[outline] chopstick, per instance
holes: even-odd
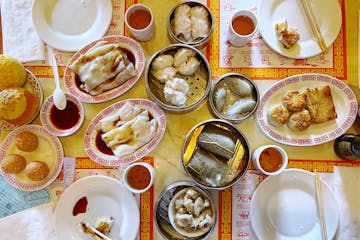
[[[317,39],[317,40],[322,52],[325,53],[327,52],[327,47],[325,41],[321,32],[318,25],[316,18],[315,18],[312,10],[308,2],[308,0],[299,0],[302,8],[305,13],[307,20],[311,28],[314,35]]]
[[[86,222],[83,221],[80,223],[84,230],[87,230],[91,233],[105,240],[113,240],[101,232],[99,231],[95,228],[91,226]]]
[[[316,195],[318,211],[320,220],[320,224],[322,237],[323,240],[327,240],[326,222],[325,221],[323,203],[323,199],[321,183],[320,177],[316,170],[317,169],[314,169],[315,179],[315,183]]]

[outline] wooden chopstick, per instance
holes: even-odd
[[[307,20],[311,28],[314,35],[317,39],[317,40],[322,52],[325,53],[327,52],[327,47],[325,41],[321,32],[318,25],[316,18],[315,18],[312,10],[308,2],[308,0],[299,0],[301,4],[301,6],[304,11],[307,18]]]
[[[316,197],[318,210],[320,222],[322,238],[322,240],[327,240],[327,234],[325,218],[324,213],[323,203],[323,199],[321,183],[320,177],[316,170],[317,169],[314,169],[315,179],[315,183]]]

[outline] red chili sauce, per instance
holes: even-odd
[[[65,110],[61,110],[57,109],[55,105],[52,105],[50,109],[50,120],[55,127],[59,129],[64,130],[70,129],[75,126],[78,122],[80,118],[79,108],[78,107],[73,101],[69,100],[68,99]]]
[[[140,190],[145,188],[149,185],[151,180],[151,176],[149,170],[145,167],[141,165],[136,165],[130,169],[127,175],[127,181],[128,183],[132,188]]]
[[[78,200],[73,208],[73,213],[72,211],[73,216],[75,216],[81,213],[85,213],[87,209],[88,202],[87,197],[82,197],[82,198]]]
[[[259,158],[260,165],[263,169],[264,171],[269,172],[273,172],[277,171],[281,167],[283,159],[282,160],[282,156],[280,152],[274,148],[266,148],[260,155],[260,160]]]

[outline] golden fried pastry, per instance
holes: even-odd
[[[17,135],[15,139],[15,143],[18,149],[24,151],[29,152],[33,151],[37,148],[39,144],[39,140],[37,135],[29,131],[23,131]]]
[[[2,90],[11,87],[19,87],[23,86],[26,80],[26,72],[25,68],[19,61],[12,57],[8,56],[0,55],[0,90]]]
[[[309,88],[303,93],[306,97],[306,109],[309,111],[311,118],[312,123],[322,123],[327,121],[332,120],[337,118],[337,114],[335,110],[335,106],[333,100],[330,87],[327,84],[326,86],[319,88],[315,88],[309,89]]]
[[[20,155],[16,154],[10,154],[6,156],[1,163],[1,168],[2,168],[4,172],[14,174],[20,173],[21,171],[25,169],[26,165],[26,161],[24,157]]]
[[[14,87],[5,89],[0,92],[0,119],[8,121],[12,123],[21,125],[27,122],[35,115],[39,105],[39,103],[34,95],[28,91],[23,88],[17,87]]]
[[[43,179],[48,175],[50,171],[48,166],[46,163],[39,161],[32,161],[26,166],[25,171],[26,176],[31,180],[35,181],[39,181]]]
[[[276,127],[278,127],[284,124],[288,121],[290,114],[288,110],[282,105],[276,105],[278,106],[274,106],[268,113],[268,119],[267,117],[269,124],[270,124]]]
[[[305,108],[304,110],[292,113],[288,121],[288,127],[293,131],[301,131],[305,130],[310,126],[311,122],[311,118],[309,113]]]
[[[296,90],[290,90],[286,92],[286,93],[283,97],[283,102],[285,106],[288,110],[293,112],[300,111],[304,109],[305,109],[305,96],[303,93]]]
[[[284,47],[288,49],[295,45],[300,38],[300,35],[295,27],[291,27],[289,28],[286,19],[285,21],[275,24],[276,33],[279,41],[283,44]]]

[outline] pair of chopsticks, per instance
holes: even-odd
[[[316,197],[318,210],[320,221],[321,232],[322,236],[322,240],[327,240],[327,234],[325,218],[324,213],[323,199],[321,183],[320,177],[316,170],[317,169],[314,169],[315,179],[315,183]]]
[[[327,47],[324,39],[322,34],[320,30],[316,19],[308,2],[308,0],[299,0],[301,4],[300,4],[306,16],[308,22],[314,35],[317,39],[317,40],[322,52],[325,53],[327,52]]]
[[[105,240],[113,240],[101,232],[97,230],[97,229],[91,226],[86,222],[83,221],[79,224],[82,226],[83,230],[95,235],[98,237],[99,237]]]

